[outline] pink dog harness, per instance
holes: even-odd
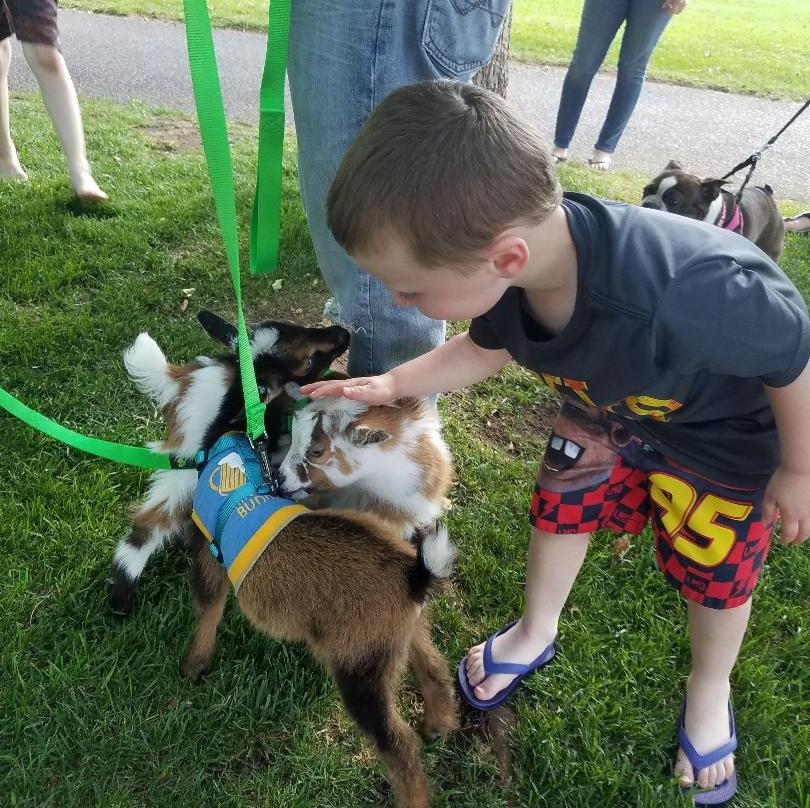
[[[720,191],[723,197],[721,211],[714,225],[740,234],[743,230],[744,222],[741,207],[736,201],[734,196],[730,192]]]

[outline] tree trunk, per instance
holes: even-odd
[[[503,21],[498,41],[492,58],[489,63],[479,70],[473,78],[473,83],[497,93],[505,98],[509,79],[509,53],[512,17],[512,7],[510,4],[509,10]]]

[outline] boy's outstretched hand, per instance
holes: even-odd
[[[779,466],[774,473],[766,488],[763,506],[763,519],[767,522],[775,521],[780,514],[782,523],[779,542],[785,545],[796,545],[805,541],[810,535],[810,473],[793,472]]]
[[[340,396],[363,403],[371,405],[385,404],[398,397],[395,389],[394,380],[390,373],[377,376],[324,381],[312,383],[301,387],[301,393],[312,399],[317,399],[329,396]]]

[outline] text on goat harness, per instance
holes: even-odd
[[[274,481],[275,473],[270,465],[264,422],[265,405],[259,395],[242,306],[235,196],[230,151],[210,21],[205,0],[184,0],[189,61],[202,141],[223,242],[236,297],[239,363],[245,406],[248,436],[257,453],[266,479]],[[249,250],[251,271],[260,274],[272,271],[277,264],[279,243],[284,122],[284,86],[290,18],[290,0],[270,0],[266,59],[260,91],[259,147],[256,185],[251,221]],[[194,464],[144,448],[97,439],[76,432],[31,409],[0,387],[0,406],[30,426],[74,448],[114,461],[144,468],[159,469],[191,468]]]

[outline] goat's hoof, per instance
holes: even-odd
[[[136,590],[135,582],[130,579],[119,569],[113,568],[107,580],[108,585],[107,598],[109,610],[117,617],[128,617],[134,609]]]
[[[430,715],[425,715],[420,727],[420,733],[424,740],[428,741],[445,736],[458,729],[459,725],[458,715],[454,709],[440,711]]]
[[[187,654],[181,663],[180,668],[180,673],[182,677],[193,682],[199,681],[201,675],[209,669],[211,664],[211,660],[202,658],[194,654]]]

